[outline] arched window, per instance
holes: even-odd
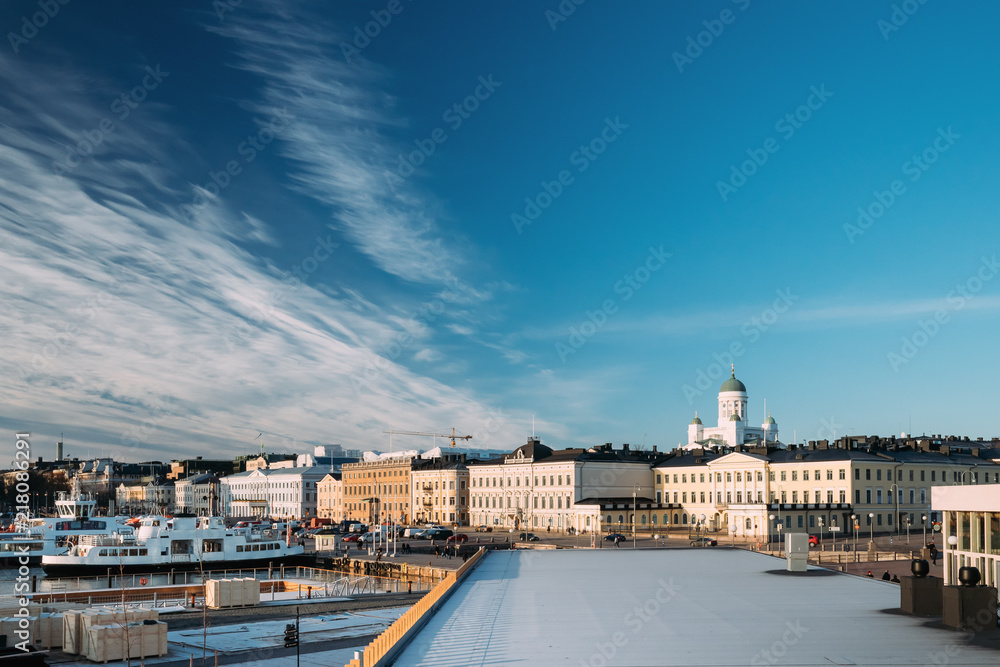
[[[624,516],[621,514],[619,514],[618,519],[618,521],[620,524],[624,522]]]
[[[688,523],[687,518],[687,514],[683,514],[682,517],[682,524],[686,524],[685,525]]]
[[[609,514],[606,518],[606,523],[611,524],[613,520],[612,517],[613,516]]]
[[[673,522],[675,525],[678,524],[678,520],[679,518],[677,513],[674,513],[673,518]]]
[[[752,522],[750,518],[747,518],[745,522],[745,529],[748,531],[752,529]]]
[[[656,525],[657,523],[657,516],[654,514],[652,514],[651,517],[651,523],[652,525]]]
[[[640,522],[642,525],[646,525],[647,521],[647,518],[645,514],[642,514],[640,518]]]

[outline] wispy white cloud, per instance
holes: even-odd
[[[288,283],[286,273],[253,256],[233,240],[250,236],[265,243],[273,240],[268,222],[208,196],[192,220],[175,214],[170,202],[189,201],[193,193],[173,191],[169,148],[183,143],[170,132],[141,132],[122,126],[113,151],[95,152],[86,162],[62,176],[51,166],[76,134],[104,112],[102,105],[70,76],[47,72],[45,86],[31,84],[38,74],[8,60],[0,69],[0,86],[12,94],[0,97],[0,306],[0,336],[5,344],[0,366],[0,421],[31,426],[52,436],[63,431],[80,448],[139,460],[208,452],[223,456],[253,448],[252,439],[261,430],[286,443],[338,442],[357,447],[380,447],[380,427],[391,424],[420,430],[453,424],[503,448],[519,430],[510,416],[499,426],[489,420],[498,408],[383,358],[380,373],[359,391],[355,382],[373,355],[404,328],[423,350],[430,332],[367,300],[359,290]],[[439,246],[416,227],[407,231],[390,223],[380,234],[403,234],[412,251],[431,253]],[[402,258],[397,246],[378,250],[378,234],[368,237],[358,232],[359,241],[388,266]],[[413,280],[444,280],[447,276],[417,268],[417,262],[400,273]],[[164,127],[150,108],[149,127]],[[349,186],[352,166],[339,169]]]
[[[446,241],[433,216],[436,203],[407,184],[390,189],[384,174],[393,169],[397,152],[385,136],[386,129],[403,125],[390,111],[395,106],[392,97],[378,90],[386,75],[363,59],[348,65],[337,47],[336,26],[318,25],[311,16],[289,16],[290,8],[273,6],[264,20],[248,11],[211,29],[234,40],[240,59],[238,67],[261,77],[263,84],[259,99],[249,101],[253,108],[265,114],[276,108],[287,108],[295,120],[282,137],[282,152],[298,166],[292,177],[300,190],[330,207],[336,225],[383,271],[417,283],[440,283],[452,276],[449,267],[458,267],[466,253],[456,251],[453,240]],[[476,295],[477,291],[469,287],[466,295]]]

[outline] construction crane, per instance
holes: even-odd
[[[456,435],[454,427],[451,434],[443,434],[428,432],[422,432],[402,430],[385,430],[382,432],[390,435],[390,451],[391,449],[391,435],[404,435],[425,436],[446,438],[450,439],[452,449],[456,446],[456,439],[468,440],[472,439],[472,435]]]

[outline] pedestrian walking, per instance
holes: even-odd
[[[620,537],[616,535],[614,541],[615,546],[616,548],[620,548]]]
[[[890,578],[890,574],[888,570],[886,570],[882,576],[881,578],[885,581],[889,581],[891,577]]]

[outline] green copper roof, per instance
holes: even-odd
[[[746,393],[746,388],[743,383],[735,378],[734,368],[733,366],[731,377],[724,382],[720,389],[720,393],[725,392],[741,392]]]
[[[776,423],[772,416],[769,413],[766,424],[772,424],[772,425]]]
[[[693,425],[698,424],[696,425],[700,425],[703,424],[702,420],[698,417],[696,412],[696,415],[690,423]]]
[[[738,413],[732,413],[734,414],[730,417],[730,421],[741,421],[740,417],[739,417]]]

